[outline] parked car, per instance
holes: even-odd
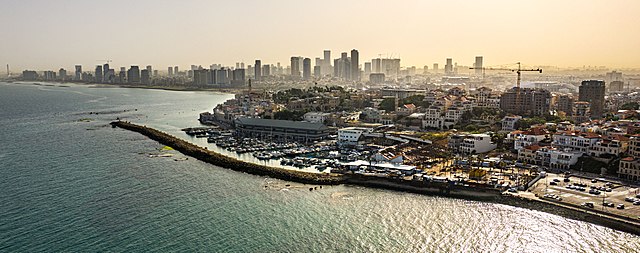
[[[550,181],[550,185],[558,185],[556,181],[552,181],[551,183]]]
[[[624,207],[624,204],[619,204],[618,206],[617,204],[617,209],[624,209],[625,205]]]
[[[594,203],[592,202],[586,202],[581,205],[585,206],[583,207],[594,208]]]

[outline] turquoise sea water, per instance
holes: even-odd
[[[61,87],[0,82],[0,252],[172,252],[179,251],[222,252],[564,252],[636,252],[640,244],[640,237],[611,229],[546,213],[503,205],[348,186],[332,186],[309,192],[309,186],[240,173],[206,164],[173,151],[160,151],[163,146],[139,134],[109,127],[107,123],[118,118],[148,125],[204,145],[202,140],[190,139],[179,128],[196,126],[198,113],[208,110],[232,96],[224,94],[117,88],[96,88],[80,85]],[[171,157],[151,157],[160,153]]]

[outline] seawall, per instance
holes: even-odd
[[[336,174],[316,173],[289,170],[283,169],[251,163],[230,157],[211,151],[165,133],[151,128],[123,121],[116,121],[111,123],[112,126],[118,127],[139,133],[174,149],[184,154],[214,165],[237,171],[258,175],[271,177],[284,180],[302,183],[326,185],[335,185],[344,183],[344,176]]]
[[[541,200],[501,194],[499,190],[477,188],[473,187],[434,185],[417,185],[412,182],[398,182],[389,179],[338,174],[333,173],[325,174],[289,170],[251,163],[234,158],[222,155],[155,129],[122,121],[110,122],[113,127],[118,127],[139,133],[162,144],[170,147],[184,154],[214,165],[241,172],[307,184],[330,185],[336,185],[343,184],[415,193],[491,202],[535,210],[550,213],[568,218],[592,223],[633,234],[640,235],[640,222],[626,220],[603,213],[595,212],[576,207]]]

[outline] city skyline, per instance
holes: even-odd
[[[484,66],[502,65],[520,61],[529,65],[545,65],[563,67],[604,66],[612,68],[639,68],[640,48],[636,45],[640,38],[640,31],[634,27],[640,20],[636,14],[640,8],[639,1],[543,1],[516,3],[495,0],[475,3],[458,1],[443,3],[438,2],[404,1],[399,3],[368,1],[301,3],[293,1],[265,2],[256,1],[226,2],[190,1],[178,4],[167,1],[115,1],[109,6],[81,1],[52,2],[42,1],[8,2],[0,13],[0,21],[11,30],[0,35],[0,59],[3,64],[10,64],[13,72],[24,69],[71,69],[77,64],[88,66],[103,64],[106,59],[113,60],[112,66],[153,65],[155,69],[164,70],[169,66],[209,65],[216,62],[230,67],[237,62],[252,63],[258,58],[264,64],[288,64],[291,56],[310,58],[323,57],[323,50],[332,50],[332,59],[355,48],[359,51],[361,68],[373,58],[402,58],[402,66],[432,66],[435,62],[444,67],[446,58],[452,58],[457,65],[472,66],[476,56],[484,56]]]

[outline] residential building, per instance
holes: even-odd
[[[611,135],[613,136],[602,137],[604,138],[597,142],[589,150],[589,155],[595,157],[604,157],[606,156],[611,157],[615,156],[616,157],[620,156],[627,151],[629,142],[629,138],[622,135]]]
[[[127,82],[130,83],[140,83],[140,70],[138,66],[131,66],[127,72]]]
[[[351,59],[350,63],[351,73],[351,80],[354,81],[360,81],[359,59],[359,54],[358,50],[354,49],[350,51],[351,55]]]
[[[511,115],[513,116],[505,116],[502,120],[501,122],[502,126],[502,131],[511,131],[516,130],[516,122],[523,118],[520,116],[515,116]]]
[[[295,57],[291,57],[291,75],[295,80],[295,78],[299,78],[301,77],[300,66],[300,57],[299,57],[293,56]]]
[[[569,117],[573,115],[574,105],[574,99],[572,95],[568,94],[562,94],[556,97],[556,110],[560,112],[564,112]]]
[[[254,80],[259,81],[262,79],[262,67],[261,60],[255,60],[254,71]]]
[[[325,123],[327,119],[331,116],[331,113],[317,112],[307,112],[309,113],[305,113],[303,117],[304,121],[315,123]]]
[[[604,110],[604,106],[605,102],[604,98],[605,94],[605,82],[601,80],[586,80],[582,82],[579,88],[579,101],[583,101],[591,103],[590,109],[591,115],[596,118],[602,117]]]
[[[588,154],[589,150],[595,146],[597,142],[601,141],[602,137],[597,134],[589,132],[561,132],[553,135],[553,139],[552,144],[554,147],[558,147],[563,149],[568,148],[572,150],[578,151],[584,154]]]
[[[589,121],[591,115],[590,110],[591,106],[589,102],[579,101],[574,103],[573,111],[571,115],[571,119],[576,123],[581,123]]]
[[[569,149],[563,149],[554,147],[533,145],[521,149],[518,153],[518,159],[520,162],[524,162],[528,164],[538,165],[546,168],[568,170],[572,166],[576,164],[578,160],[582,155],[581,152]]]
[[[304,58],[303,61],[303,80],[310,80],[311,76],[311,59],[309,58]]]
[[[542,89],[521,88],[515,87],[503,93],[500,99],[500,108],[506,112],[518,115],[537,116],[548,114],[550,110],[550,105],[552,96],[549,91]]]
[[[515,131],[511,133],[510,139],[512,138],[514,141],[514,149],[519,150],[525,147],[538,144],[546,138],[549,132],[544,129],[544,127],[537,127],[522,131]]]
[[[626,157],[621,160],[620,163],[618,171],[618,176],[625,179],[636,181],[640,180],[640,158],[634,157]]]
[[[448,145],[449,149],[454,153],[475,154],[485,153],[490,151],[496,148],[497,144],[493,142],[490,135],[486,134],[466,134],[453,134],[449,136]]]
[[[74,80],[78,81],[81,80],[82,70],[82,66],[80,65],[75,65],[75,76]]]

